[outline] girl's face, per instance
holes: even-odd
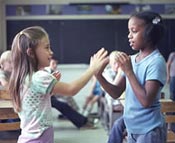
[[[12,67],[11,62],[10,60],[6,60],[8,61],[4,61],[2,68],[3,70],[7,72],[11,72],[12,71]]]
[[[35,51],[36,56],[38,61],[38,69],[45,68],[43,67],[49,66],[51,58],[52,58],[53,53],[50,47],[50,42],[48,38],[49,37],[45,37],[42,39],[41,40],[38,46]]]
[[[145,43],[144,39],[143,35],[144,37],[145,24],[143,20],[135,17],[131,17],[129,20],[128,25],[129,32],[128,37],[130,45],[131,46],[133,50],[139,50],[144,49],[146,43]]]
[[[112,57],[109,62],[110,65],[113,71],[116,72],[118,71],[118,65],[115,60],[115,57]]]

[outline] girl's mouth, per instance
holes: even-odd
[[[134,44],[134,42],[130,41],[130,46],[132,47]]]

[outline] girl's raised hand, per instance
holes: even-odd
[[[107,56],[108,53],[107,50],[106,50],[103,48],[102,48],[98,51],[96,51],[98,52],[94,54],[91,58],[90,63],[90,67],[94,72],[94,74],[97,74],[98,72],[98,74],[103,71],[103,70],[108,63],[109,62],[109,58]]]
[[[115,59],[118,65],[126,75],[130,73],[131,71],[132,73],[132,66],[130,56],[129,57],[126,53],[122,52],[120,52],[117,54],[116,55]]]

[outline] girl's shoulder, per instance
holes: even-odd
[[[53,79],[54,77],[52,74],[45,70],[40,70],[36,72],[35,72],[32,77],[32,80],[40,80]]]
[[[56,84],[57,80],[53,75],[44,70],[38,70],[40,71],[35,72],[32,77],[32,80],[30,86],[33,90],[38,92],[39,91],[43,94],[50,93],[54,85]]]
[[[48,70],[44,69],[43,70],[39,70],[32,75],[50,75],[51,74]]]

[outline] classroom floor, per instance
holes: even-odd
[[[93,143],[97,142],[102,143],[107,143],[107,139],[108,137],[107,133],[102,126],[100,121],[97,125],[97,128],[95,129],[78,129],[70,122],[66,120],[59,120],[55,119],[54,125],[54,129],[55,143],[89,143]]]

